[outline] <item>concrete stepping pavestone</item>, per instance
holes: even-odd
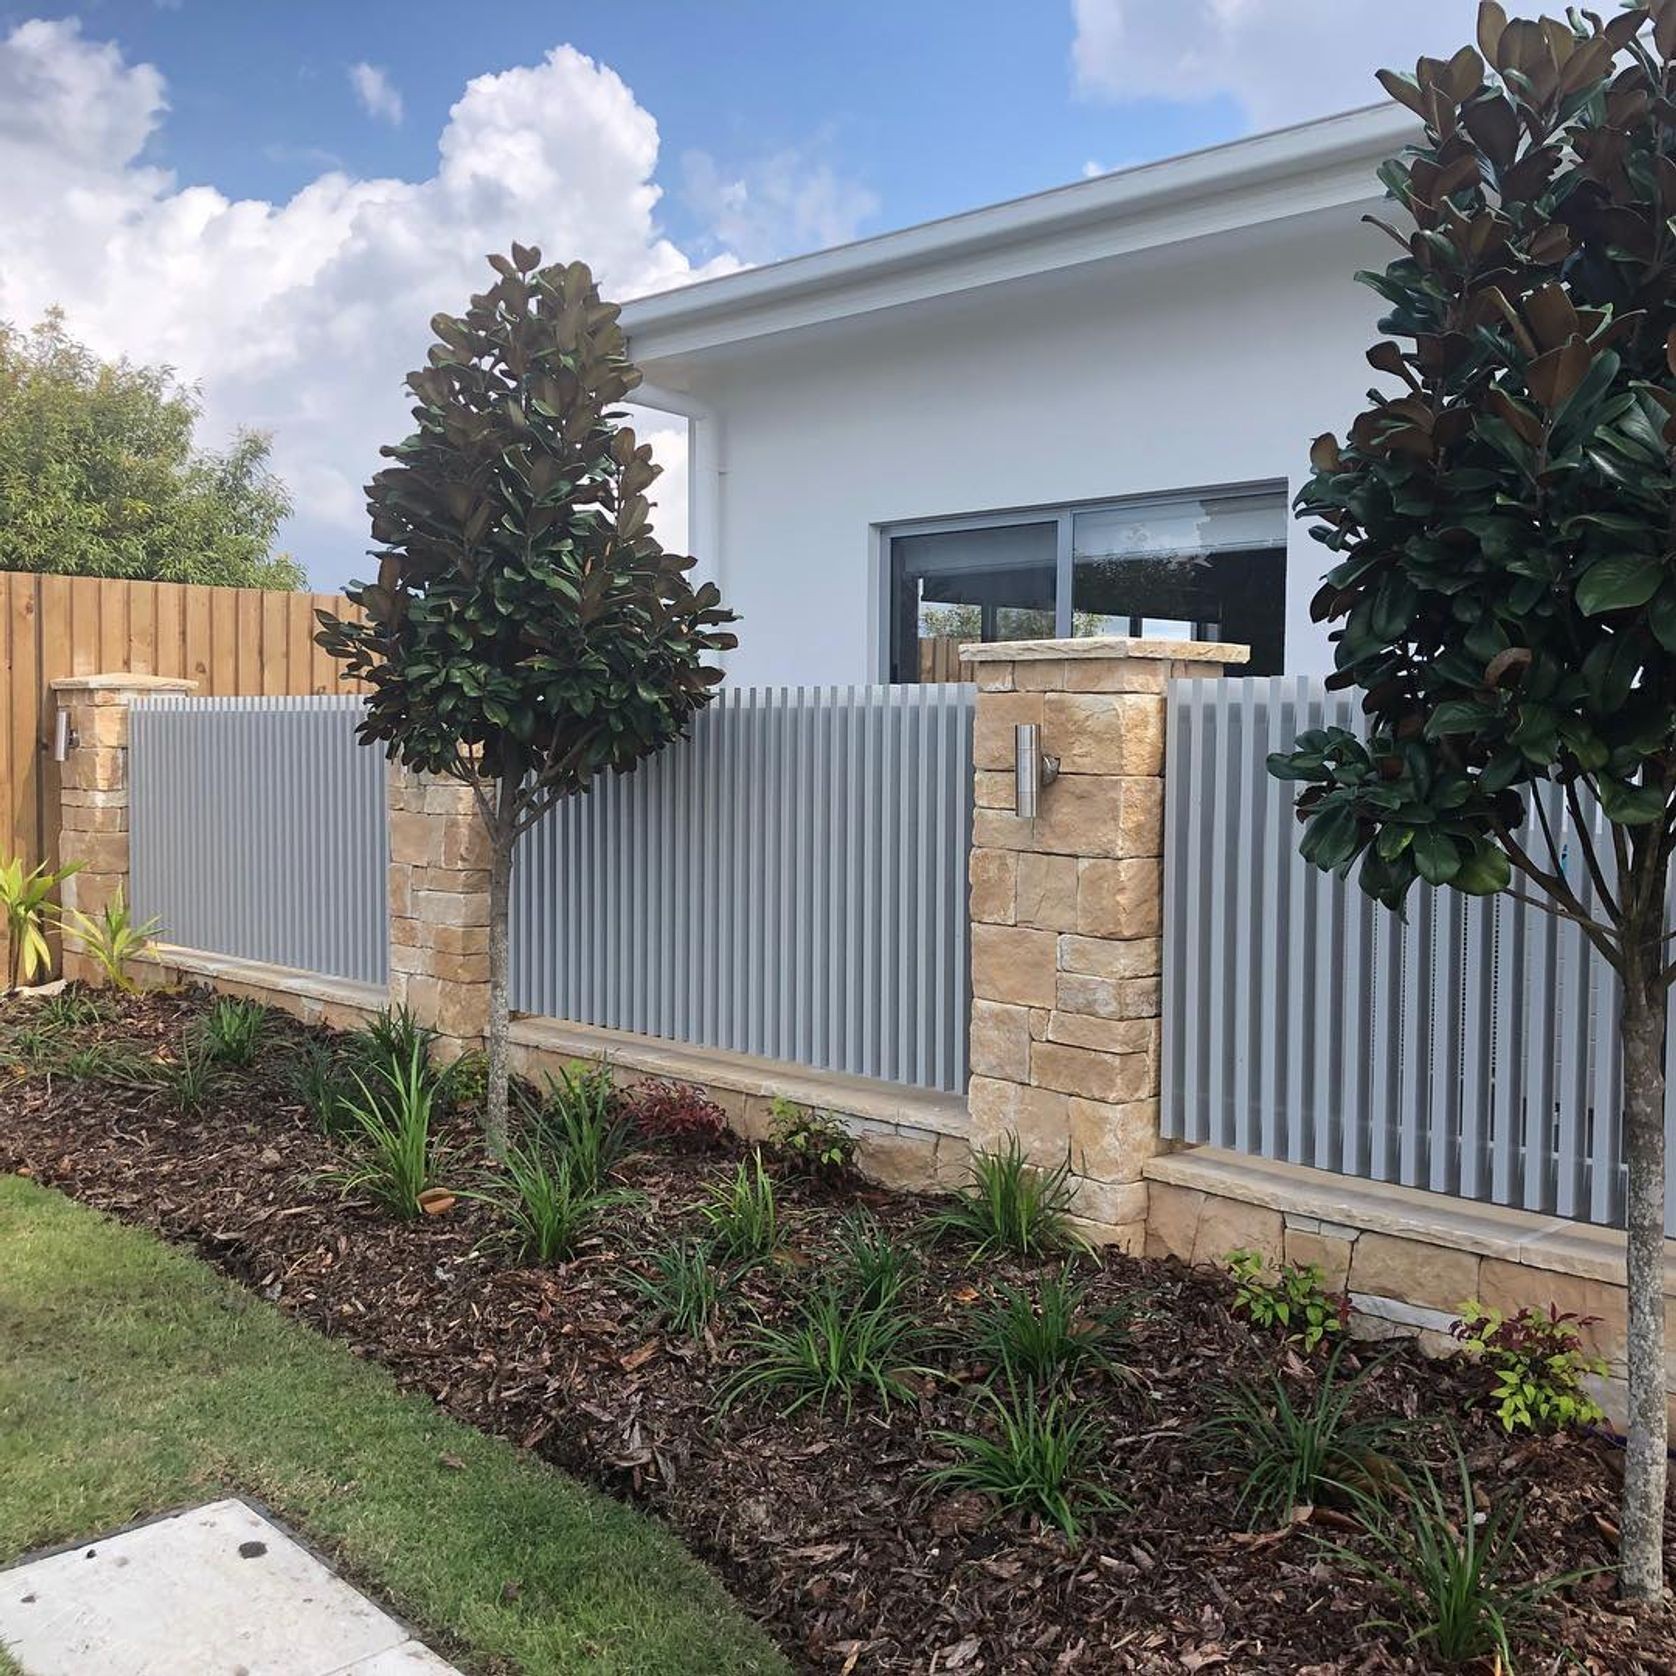
[[[29,1676],[459,1676],[454,1670],[283,1530],[240,1500],[228,1498],[0,1571],[0,1642]]]

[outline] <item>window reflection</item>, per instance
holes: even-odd
[[[957,647],[962,643],[1052,638],[1056,631],[1056,580],[1057,520],[895,538],[893,545],[893,680],[904,681],[970,679],[959,667]]]
[[[971,679],[972,671],[957,658],[960,644],[1077,635],[1232,641],[1251,647],[1250,674],[1281,674],[1284,660],[1286,505],[1283,490],[1149,496],[890,537],[890,679],[909,682]],[[1061,591],[1061,539],[1068,547],[1068,587]]]
[[[1154,497],[1076,512],[1073,519],[1072,632],[1076,635],[1134,635],[1154,638],[1234,641],[1251,646],[1250,674],[1282,673],[1284,645],[1285,501],[1279,492],[1191,497]]]

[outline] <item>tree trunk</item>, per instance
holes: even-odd
[[[504,1159],[508,1147],[509,1069],[508,1051],[509,1021],[509,909],[515,838],[514,824],[505,805],[507,800],[503,791],[499,813],[493,826],[489,888],[489,948],[488,1061],[485,1124],[487,1146],[494,1158]]]
[[[1624,1092],[1624,1150],[1627,1166],[1627,1340],[1629,1424],[1622,1517],[1620,1579],[1623,1594],[1634,1599],[1658,1599],[1663,1587],[1663,1530],[1667,1467],[1667,1405],[1665,1383],[1664,1263],[1666,1178],[1664,1037],[1666,997],[1657,985],[1647,986],[1634,971],[1626,975],[1621,1037]]]

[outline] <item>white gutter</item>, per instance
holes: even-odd
[[[1193,152],[826,250],[639,298],[624,305],[622,323],[642,364],[898,305],[1305,214],[1375,201],[1383,193],[1374,172],[1379,162],[1419,136],[1419,125],[1408,111],[1387,103]]]
[[[688,549],[698,560],[697,575],[722,584],[722,480],[725,472],[722,419],[714,405],[689,393],[671,390],[644,382],[627,398],[633,405],[687,419],[688,423]]]

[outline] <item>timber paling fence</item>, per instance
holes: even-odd
[[[162,938],[175,945],[375,984],[388,981],[386,764],[382,751],[357,744],[354,729],[364,704],[357,696],[218,698],[159,695],[138,700],[130,715],[132,910],[137,920],[157,916]]]
[[[726,689],[693,720],[690,740],[556,808],[522,839],[512,896],[512,1005],[521,1011],[952,1093],[966,1090],[969,983],[967,857],[970,846],[974,689],[948,685]]]
[[[1270,778],[1264,760],[1313,726],[1362,727],[1358,700],[1300,677],[1171,682],[1168,703],[1162,1129],[1167,1137],[1611,1225],[1624,1216],[1617,978],[1576,927],[1504,895],[1480,900],[1416,885],[1403,921],[1364,896],[1354,880],[1327,876],[1300,859],[1293,803],[1299,786]],[[1547,805],[1574,890],[1591,910],[1597,900],[1556,791]],[[1666,1104],[1667,1134],[1676,1132],[1676,1085]]]
[[[58,858],[60,773],[50,748],[55,707],[50,682],[59,677],[105,673],[141,673],[192,679],[198,696],[331,694],[357,690],[360,684],[344,679],[343,665],[313,643],[317,608],[355,617],[359,612],[342,596],[185,584],[0,571],[0,640],[6,671],[0,683],[0,854],[23,857],[26,868]]]

